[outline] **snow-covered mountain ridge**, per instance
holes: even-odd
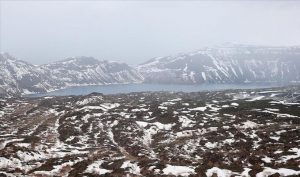
[[[37,93],[45,92],[70,86],[83,85],[120,84],[142,82],[143,78],[134,68],[128,66],[127,64],[115,62],[103,61],[98,60],[91,57],[87,57],[69,58],[65,60],[43,65],[38,66],[16,59],[8,54],[0,54],[0,95],[16,95],[30,93],[32,92]]]
[[[285,83],[300,82],[300,47],[266,47],[244,46],[231,46],[229,47],[224,47],[206,48],[190,53],[180,54],[175,56],[161,57],[152,59],[145,63],[138,66],[137,68],[144,77],[146,82],[165,83],[186,83],[190,84],[213,83],[236,83],[259,82],[281,82]]]
[[[134,68],[122,63],[100,60],[90,57],[84,57],[68,58],[64,60],[48,64],[38,66],[16,59],[8,54],[0,54],[0,95],[18,95],[31,92],[38,93],[46,92],[71,86],[114,84],[135,83],[142,83],[140,82],[153,83],[188,84],[219,83],[233,84],[248,83],[262,83],[271,82],[288,84],[300,82],[300,47],[274,47],[246,46],[236,45],[223,47],[205,48],[194,52],[181,54],[175,56],[161,57],[152,59]]]

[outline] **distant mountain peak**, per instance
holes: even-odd
[[[143,76],[146,82],[167,83],[191,83],[195,84],[208,83],[235,83],[258,82],[285,82],[287,83],[300,81],[300,72],[298,68],[300,68],[300,47],[274,47],[266,46],[262,47],[258,46],[236,45],[230,45],[225,47],[219,47],[203,48],[193,52],[185,53],[181,53],[176,55],[157,58],[152,59],[138,66],[137,68]]]
[[[70,86],[91,85],[114,84],[132,83],[141,82],[143,79],[141,75],[133,68],[124,63],[110,62],[96,59],[92,57],[71,57],[64,60],[38,66],[27,63],[21,60],[17,60],[9,55],[5,54],[0,54],[0,96],[4,93],[1,90],[5,90],[5,94],[12,95],[17,95],[27,93],[34,93],[47,92],[52,90],[64,88]]]
[[[16,60],[16,58],[9,53],[7,52],[2,52],[1,54],[0,52],[0,56],[3,60],[4,59]]]
[[[81,65],[88,65],[97,64],[101,61],[93,57],[81,56],[78,57],[69,57],[63,60],[57,61],[54,63],[58,63],[69,64],[73,63],[76,64],[74,63]]]

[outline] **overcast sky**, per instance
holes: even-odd
[[[222,44],[228,42],[259,45],[300,45],[300,1],[224,1],[144,1],[82,1],[5,1],[1,0],[0,33],[0,51],[10,53],[20,59],[36,64],[48,63],[54,61],[73,56],[91,56],[102,59],[125,62],[133,65],[141,63],[153,57],[171,55],[182,52],[193,51],[202,47]]]

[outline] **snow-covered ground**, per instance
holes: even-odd
[[[238,176],[268,176],[273,174],[281,176],[300,175],[300,129],[299,122],[300,112],[299,87],[294,87],[284,88],[256,90],[233,90],[213,92],[185,93],[151,92],[110,95],[94,94],[83,96],[28,98],[12,98],[0,100],[0,175],[15,176],[83,176],[103,175],[120,176],[145,176],[154,175],[187,176],[192,175],[228,177],[233,175]]]

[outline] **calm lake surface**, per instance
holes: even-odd
[[[84,95],[89,94],[93,92],[97,92],[105,94],[110,94],[127,93],[133,92],[156,91],[172,91],[177,92],[181,91],[186,92],[209,91],[223,90],[230,89],[247,89],[262,88],[277,87],[281,85],[275,84],[210,84],[194,85],[190,85],[156,84],[146,84],[116,84],[108,85],[86,86],[81,86],[71,87],[47,93],[39,94],[25,95],[31,97],[52,96],[56,96],[79,95]]]

